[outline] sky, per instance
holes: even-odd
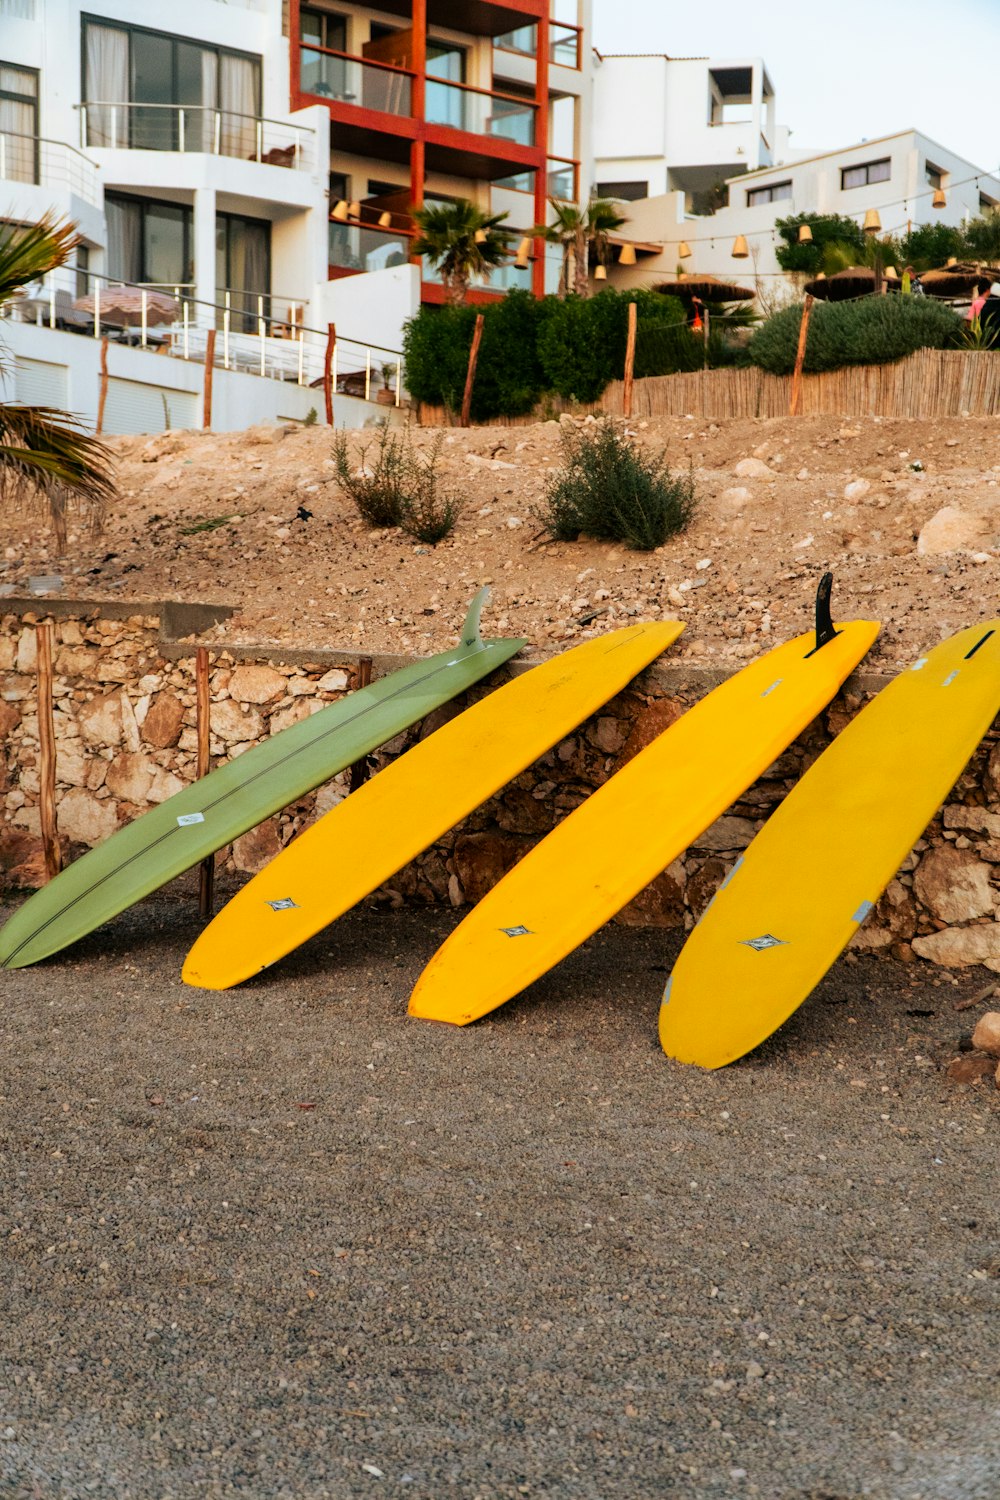
[[[673,56],[763,57],[776,94],[778,122],[790,126],[794,149],[831,150],[912,127],[985,170],[1000,170],[1000,120],[996,86],[990,75],[1000,57],[1000,0],[880,0],[807,8],[797,0],[715,0],[705,8],[676,0],[594,0],[594,44],[601,53],[660,52]]]

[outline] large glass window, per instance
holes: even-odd
[[[261,108],[261,63],[257,57],[145,29],[84,17],[84,96],[88,145],[167,150],[212,151],[239,157],[253,157],[256,149],[256,124]]]
[[[38,182],[38,75],[36,71],[7,63],[0,62],[0,164],[0,177],[10,180],[32,183]]]
[[[112,280],[174,287],[193,283],[193,268],[191,254],[192,232],[192,213],[189,207],[159,200],[138,198],[109,192],[104,196],[108,231],[108,273]]]
[[[231,311],[230,327],[237,331],[257,332],[259,315],[270,320],[270,223],[229,213],[219,213],[216,218],[216,268],[217,298],[221,302],[228,291]]]
[[[450,44],[429,42],[427,48],[426,118],[428,122],[447,125],[461,129],[466,127],[464,91],[446,86],[451,83],[465,83],[466,54],[464,49]],[[435,83],[433,79],[441,79],[443,83]]]
[[[316,10],[303,6],[300,12],[301,53],[301,87],[305,92],[337,99],[349,98],[348,63],[344,57],[334,57],[310,49],[321,48],[340,53],[347,52],[347,22],[345,17]]]

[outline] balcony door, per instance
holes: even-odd
[[[271,317],[270,294],[271,226],[269,222],[221,212],[216,219],[216,266],[217,302],[225,302],[225,293],[229,293],[230,325],[234,331],[257,332],[259,316],[269,323]]]

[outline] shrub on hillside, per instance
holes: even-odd
[[[932,298],[895,295],[885,295],[838,303],[816,303],[810,317],[804,370],[815,373],[850,365],[890,363],[922,348],[942,348],[954,341],[961,327],[961,318],[950,308]],[[786,375],[794,370],[802,312],[800,303],[777,312],[757,329],[749,344],[750,361],[773,374]]]
[[[692,475],[676,478],[670,473],[663,450],[657,455],[645,454],[606,419],[590,429],[572,430],[563,436],[564,467],[554,475],[547,488],[544,505],[535,515],[556,540],[575,540],[582,534],[598,539],[620,541],[632,550],[651,550],[687,526],[694,511],[695,495]]]
[[[639,326],[644,336],[652,327],[676,327],[680,341],[653,344],[637,338],[636,375],[663,374],[688,367],[684,342],[686,313],[679,299],[639,290],[621,293],[608,289],[590,298],[545,299],[545,314],[539,331],[538,354],[547,387],[565,398],[588,402],[597,400],[610,381],[622,378],[626,351],[629,302],[636,302]]]
[[[438,434],[426,456],[413,451],[409,428],[393,429],[382,422],[375,442],[362,446],[355,465],[351,465],[346,434],[340,433],[334,437],[333,454],[336,476],[342,491],[352,500],[365,523],[373,529],[400,527],[419,541],[434,545],[453,529],[460,508],[453,496],[439,494],[437,466],[444,434]]]

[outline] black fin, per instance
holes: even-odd
[[[831,600],[833,573],[828,571],[822,576],[817,591],[815,609],[815,631],[816,637],[814,650],[818,650],[838,634],[833,625],[831,610]]]

